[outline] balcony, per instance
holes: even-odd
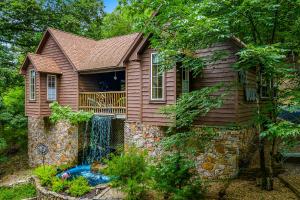
[[[96,114],[107,115],[114,115],[125,116],[126,112],[126,92],[124,91],[114,91],[110,92],[80,92],[79,95],[79,110],[87,111],[88,112],[92,112]]]

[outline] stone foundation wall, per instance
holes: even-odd
[[[37,148],[38,144],[45,144],[48,148],[49,152],[45,157],[45,164],[58,165],[70,163],[74,163],[77,161],[78,151],[78,131],[77,127],[73,126],[68,122],[64,121],[61,121],[55,124],[51,124],[47,118],[42,118],[28,117],[28,143],[29,165],[32,167],[34,167],[42,164],[43,160],[41,155],[38,153]]]
[[[198,171],[203,178],[215,179],[232,178],[236,176],[239,170],[239,163],[248,156],[252,145],[253,148],[253,141],[257,131],[253,128],[235,130],[215,128],[214,129],[218,136],[213,139],[204,153],[200,153],[195,159]],[[147,124],[129,122],[125,122],[125,128],[124,132],[125,136],[125,145],[133,145],[139,148],[146,149],[148,150],[151,156],[156,156],[160,154],[162,150],[159,144],[159,142],[163,136],[163,131],[160,127]],[[196,131],[203,132],[202,127],[195,127]]]
[[[145,149],[149,151],[150,156],[154,156],[159,155],[161,151],[161,147],[159,146],[159,142],[163,136],[163,132],[160,127],[146,124],[138,123],[131,123],[125,122],[124,127],[124,141],[125,145],[134,146]]]

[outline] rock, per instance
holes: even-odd
[[[221,153],[219,154],[224,154],[225,152],[225,148],[223,144],[218,143],[214,145],[215,147],[216,152]]]
[[[101,171],[107,167],[107,165],[104,165],[100,163],[96,162],[95,162],[91,165],[91,169],[93,172],[97,172]]]
[[[210,171],[214,168],[214,164],[209,162],[206,162],[201,165],[203,169],[208,170],[206,171]]]

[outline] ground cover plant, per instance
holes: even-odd
[[[78,177],[70,180],[66,180],[58,177],[56,177],[56,174],[68,168],[69,165],[56,166],[52,166],[46,165],[48,166],[42,166],[38,167],[34,170],[34,174],[37,176],[41,183],[41,185],[55,192],[65,192],[68,194],[72,196],[79,197],[91,191],[92,188],[90,186],[86,178],[82,177]]]
[[[23,199],[35,197],[36,193],[35,186],[31,184],[23,184],[25,185],[20,185],[12,187],[0,187],[0,200],[21,200]]]

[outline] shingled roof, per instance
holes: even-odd
[[[53,73],[61,73],[55,61],[50,58],[40,55],[41,50],[42,50],[46,40],[47,40],[47,36],[51,35],[54,39],[59,47],[73,66],[76,71],[92,71],[111,68],[122,67],[123,61],[126,56],[134,45],[139,39],[141,36],[141,34],[137,33],[100,40],[95,40],[81,36],[51,28],[48,28],[35,54],[28,54],[24,63],[21,69],[23,74],[28,64],[28,61],[35,62],[34,64],[38,71],[42,72]]]
[[[79,71],[96,70],[104,68],[119,67],[122,65],[122,60],[132,46],[138,38],[140,34],[138,33],[106,39],[100,40],[98,41],[84,37],[79,36],[54,29],[50,28],[48,30],[55,39],[61,48],[72,63],[78,72]]]
[[[24,65],[30,64],[28,63],[31,62],[34,68],[39,72],[57,74],[62,74],[62,72],[58,65],[57,64],[53,59],[46,56],[41,55],[37,54],[33,54],[29,53],[24,63]],[[22,73],[25,74],[25,72],[26,71],[22,70]]]

